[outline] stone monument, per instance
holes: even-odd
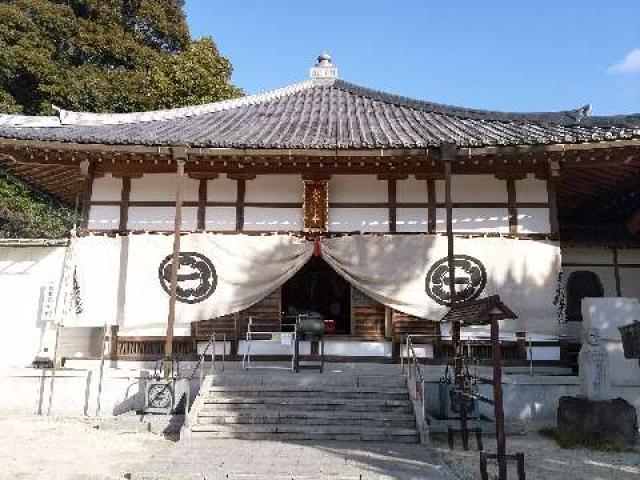
[[[609,399],[610,395],[608,364],[608,359],[607,352],[601,343],[599,333],[597,329],[590,329],[586,342],[583,346],[579,354],[579,373],[581,388],[581,395],[588,399],[596,401]]]
[[[610,441],[633,446],[638,437],[637,415],[635,407],[622,398],[611,399],[608,365],[608,352],[601,343],[598,329],[590,329],[588,336],[580,351],[579,358],[579,371],[581,391],[579,396],[566,396],[560,398],[557,413],[558,431],[562,434],[586,440]]]

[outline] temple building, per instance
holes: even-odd
[[[459,302],[497,294],[519,317],[502,327],[503,360],[574,365],[581,340],[583,297],[640,297],[640,116],[590,116],[588,106],[557,112],[506,113],[444,105],[377,91],[341,80],[329,56],[322,54],[306,80],[273,91],[215,103],[166,110],[118,114],[75,112],[56,108],[55,117],[0,116],[0,163],[5,171],[77,209],[77,225],[70,238],[57,242],[10,240],[0,246],[0,277],[4,307],[10,313],[15,334],[2,340],[15,362],[25,365],[44,350],[65,361],[100,357],[104,327],[108,332],[107,358],[118,361],[158,359],[165,353],[166,335],[173,335],[172,350],[189,359],[213,332],[226,335],[224,347],[232,358],[243,354],[249,318],[256,329],[275,333],[288,330],[297,315],[316,311],[327,321],[325,353],[328,359],[398,360],[407,334],[421,335],[419,354],[437,363],[451,357],[451,331],[440,321],[454,297]],[[472,329],[462,334],[476,339],[477,355],[490,358],[484,329]],[[281,358],[284,346],[277,340],[254,351],[257,356]],[[453,239],[453,282],[449,270],[449,239]],[[301,354],[318,351],[311,341]]]

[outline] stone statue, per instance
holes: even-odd
[[[605,400],[609,398],[608,354],[605,349],[601,344],[599,333],[597,329],[590,329],[587,341],[582,347],[579,356],[579,367],[581,386],[581,395],[591,400]]]

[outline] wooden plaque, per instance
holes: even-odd
[[[305,232],[324,232],[328,230],[328,181],[304,181],[304,187],[303,228]]]

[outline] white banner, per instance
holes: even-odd
[[[248,308],[279,287],[307,262],[312,253],[312,244],[288,235],[253,236],[241,235],[190,234],[181,237],[177,290],[176,326],[187,326],[192,322],[223,316]],[[99,236],[84,237],[74,241],[74,261],[82,308],[82,324],[117,324],[126,329],[167,326],[173,244],[173,235],[151,235],[145,234],[111,238]]]
[[[448,284],[447,237],[422,235],[390,236],[353,236],[322,240],[322,250],[324,259],[348,281],[378,302],[411,315],[437,321],[446,313],[450,299]],[[557,326],[553,302],[560,263],[560,245],[554,242],[497,238],[456,238],[454,242],[456,286],[459,297],[465,300],[496,294],[519,315],[519,320],[510,323],[509,330],[522,329],[539,332],[556,332]]]

